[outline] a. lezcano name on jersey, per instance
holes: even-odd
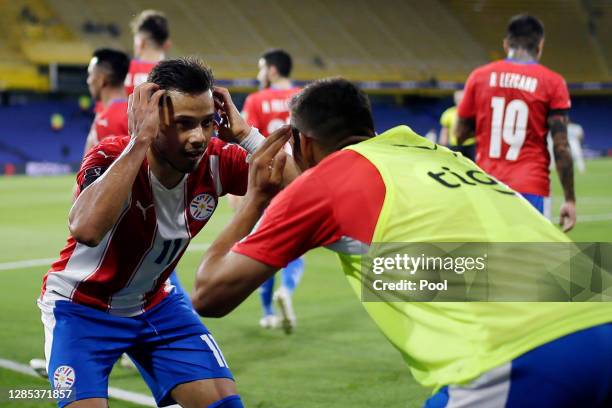
[[[489,83],[490,87],[513,88],[532,93],[536,91],[538,83],[537,79],[532,77],[516,73],[499,72],[491,72]]]

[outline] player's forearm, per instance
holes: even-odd
[[[241,271],[239,259],[241,255],[231,252],[232,247],[239,241],[250,233],[260,217],[263,210],[263,205],[254,204],[245,196],[245,202],[236,213],[230,223],[208,249],[197,271],[193,291],[191,298],[194,308],[200,315],[207,317],[221,317],[232,311],[270,276],[275,272],[268,268],[246,268],[249,270]]]
[[[575,202],[574,180],[573,167],[573,161],[569,145],[566,134],[558,134],[553,136],[554,143],[553,148],[558,176],[564,192],[565,201]]]
[[[133,183],[145,157],[148,146],[142,143],[131,143],[121,155],[105,172],[102,176],[81,193],[71,209],[69,217],[69,226],[71,234],[78,242],[91,246],[96,246],[113,226],[123,210],[130,193]]]
[[[574,184],[573,165],[573,161],[567,135],[567,126],[568,120],[567,115],[554,115],[549,118],[549,126],[553,142],[553,152],[560,182],[564,192],[565,201],[575,202]]]

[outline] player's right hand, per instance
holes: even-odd
[[[560,212],[560,225],[562,228],[563,232],[567,232],[571,230],[575,226],[577,217],[576,212],[575,203],[571,201],[565,201],[561,207]]]
[[[132,139],[136,142],[141,142],[148,147],[158,134],[160,125],[161,110],[160,99],[164,94],[165,90],[160,90],[158,85],[153,83],[143,83],[135,88],[128,100],[128,128]]]
[[[284,169],[287,159],[287,155],[284,150],[284,145],[288,141],[292,134],[290,126],[284,126],[279,129],[268,136],[265,141],[252,156],[249,168],[249,176],[247,193],[244,200],[249,204],[258,206],[262,210],[269,202],[281,189],[283,185],[283,177]]]

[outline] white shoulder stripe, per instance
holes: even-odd
[[[214,183],[217,196],[221,195],[223,190],[220,178],[219,165],[219,156],[215,155],[211,155],[209,158],[209,163],[211,175]]]

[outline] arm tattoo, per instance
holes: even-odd
[[[567,136],[567,125],[568,119],[566,115],[554,115],[549,117],[549,126],[553,141],[553,149],[556,166],[560,181],[563,188],[566,201],[575,201],[574,183],[573,166],[573,162]]]

